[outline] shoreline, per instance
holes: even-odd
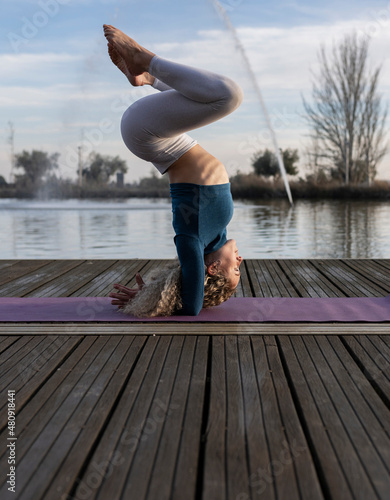
[[[0,198],[27,199],[45,200],[50,199],[64,200],[69,199],[102,199],[145,198],[169,198],[169,185],[152,187],[134,186],[123,187],[109,186],[99,186],[81,187],[69,184],[64,186],[43,186],[36,190],[7,187],[0,187]],[[366,184],[353,185],[346,185],[339,183],[329,183],[323,184],[303,182],[290,182],[291,193],[294,200],[357,200],[390,201],[390,181],[375,181],[370,187]],[[236,179],[231,179],[231,189],[233,198],[237,200],[276,199],[286,199],[286,192],[281,181],[273,182],[261,179],[249,179],[244,182]]]

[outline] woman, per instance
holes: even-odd
[[[136,278],[138,289],[131,289],[118,284],[113,285],[121,293],[111,293],[112,303],[127,313],[143,316],[167,315],[174,314],[197,315],[202,308],[221,303],[232,295],[239,281],[240,274],[239,269],[242,259],[238,254],[235,240],[226,238],[226,227],[233,215],[233,206],[228,175],[222,163],[206,151],[185,132],[209,124],[234,111],[242,102],[242,92],[235,82],[225,77],[162,59],[141,46],[119,30],[109,25],[104,25],[104,33],[108,42],[109,54],[113,62],[126,76],[133,86],[151,85],[161,92],[140,99],[128,108],[122,117],[121,130],[123,139],[129,150],[139,157],[152,163],[162,174],[167,172],[169,177],[176,247],[180,263],[164,271],[159,271],[150,283],[145,284],[139,274]]]

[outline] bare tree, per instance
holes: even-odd
[[[326,54],[325,47],[321,46],[318,57],[320,65],[319,73],[315,77],[312,93],[313,101],[312,106],[303,98],[307,121],[312,131],[312,137],[318,141],[321,158],[325,159],[326,166],[333,176],[344,179],[346,184],[350,182],[369,182],[375,178],[377,165],[387,152],[387,145],[385,141],[385,123],[388,108],[381,105],[381,97],[378,91],[378,83],[381,67],[376,68],[371,73],[368,68],[368,58],[369,38],[358,38],[357,33],[345,36],[338,46],[334,44],[330,59]]]

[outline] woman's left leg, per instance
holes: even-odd
[[[165,91],[142,98],[129,107],[123,115],[121,126],[123,140],[129,149],[136,155],[145,160],[153,163],[162,174],[186,152],[193,147],[196,143],[186,132],[209,124],[232,112],[240,103],[242,99],[242,92],[238,85],[230,79],[207,71],[172,62],[153,55],[149,60],[148,65],[139,67],[139,71],[147,69],[158,80],[155,86]],[[173,90],[166,90],[167,86]],[[164,85],[158,84],[162,81]]]
[[[181,74],[182,70],[192,81],[192,75],[197,75],[198,83],[188,87],[195,91],[188,96],[175,89],[160,92],[141,98],[128,108],[122,117],[121,128],[122,137],[127,147],[137,156],[154,164],[162,174],[175,162],[197,143],[187,132],[214,122],[232,112],[237,107],[241,100],[241,93],[238,86],[227,78],[212,74],[203,72],[185,66],[159,59],[160,71],[151,70],[161,82],[165,77],[163,68],[175,66],[176,74]],[[202,77],[204,82],[204,87],[201,92],[197,92],[197,87],[202,86]],[[169,85],[177,85],[173,75]],[[187,84],[186,77],[183,85]],[[194,98],[201,98],[203,102]]]

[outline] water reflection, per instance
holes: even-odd
[[[241,243],[250,256],[259,257],[312,258],[382,258],[389,257],[390,229],[388,222],[390,214],[390,204],[381,202],[333,201],[297,201],[293,210],[286,202],[273,201],[241,206],[237,206],[233,228],[241,233]]]
[[[121,258],[171,258],[175,256],[170,204],[168,200],[81,201],[77,200],[38,202],[32,201],[0,200],[1,258],[6,259],[45,258]],[[297,201],[292,210],[286,201],[273,200],[256,203],[236,202],[234,218],[228,228],[230,237],[234,237],[239,245],[240,254],[248,258],[390,258],[390,204],[385,202]]]

